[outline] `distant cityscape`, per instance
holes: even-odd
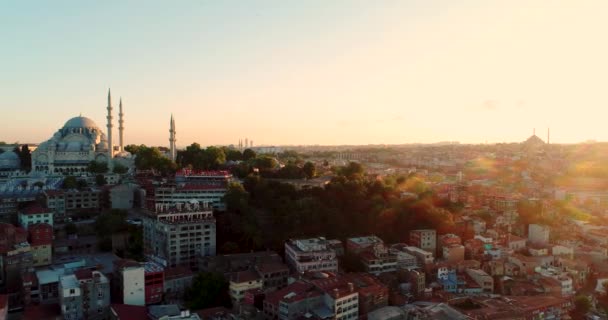
[[[114,104],[108,91],[106,131],[84,115],[69,119],[50,139],[35,145],[0,144],[0,319],[298,319],[576,319],[605,317],[608,307],[608,143],[551,144],[549,129],[545,141],[534,133],[521,143],[467,145],[449,142],[428,145],[265,147],[246,137],[229,146],[175,146],[179,136],[175,118],[170,114],[168,145],[160,147],[128,144],[128,106],[118,103],[118,142],[114,138]]]

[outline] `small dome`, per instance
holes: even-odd
[[[109,150],[108,149],[108,145],[107,141],[103,140],[99,142],[96,147],[97,151]]]
[[[98,128],[94,121],[88,118],[80,116],[72,118],[66,122],[63,128],[93,128],[97,129]]]
[[[0,168],[5,169],[18,169],[20,166],[20,161],[19,157],[15,152],[11,151],[6,151],[8,152],[1,153],[0,156]]]
[[[19,156],[14,152],[12,151],[8,151],[0,154],[0,160],[19,160]]]

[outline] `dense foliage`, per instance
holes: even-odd
[[[162,154],[160,149],[156,147],[148,147],[144,145],[137,146],[133,145],[129,145],[124,148],[135,156],[135,167],[140,170],[155,170],[163,175],[169,175],[175,172],[177,167],[175,163]]]
[[[222,274],[215,273],[201,272],[194,278],[192,286],[186,290],[185,299],[187,307],[194,310],[223,306],[229,308],[231,307],[231,303],[228,291],[229,284]]]
[[[421,228],[436,228],[441,234],[452,230],[453,218],[450,212],[436,206],[432,196],[426,189],[422,189],[418,199],[401,199],[400,194],[404,191],[415,191],[408,183],[417,177],[389,178],[382,180],[367,176],[362,166],[357,163],[352,163],[347,166],[339,169],[336,177],[324,188],[317,188],[298,190],[292,185],[262,178],[258,175],[250,175],[244,181],[243,186],[231,185],[225,197],[228,210],[227,229],[230,234],[220,235],[220,243],[238,238],[240,249],[256,249],[269,248],[280,251],[285,240],[293,237],[322,236],[341,239],[352,236],[375,234],[390,243],[406,241],[410,230]]]

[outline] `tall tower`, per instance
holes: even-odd
[[[107,116],[107,129],[108,149],[109,163],[111,163],[111,161],[110,161],[113,157],[113,149],[112,128],[113,126],[112,121],[113,117],[112,116],[112,106],[110,88],[108,91],[108,95]]]
[[[124,151],[124,121],[123,117],[124,113],[123,114],[122,98],[120,98],[119,105],[119,151],[122,152]]]
[[[170,159],[173,161],[177,160],[176,159],[176,144],[175,146],[176,138],[175,122],[173,116],[174,115],[171,115],[170,126],[170,136],[169,140],[170,144]]]
[[[547,131],[547,144],[550,144],[550,128],[548,128]]]

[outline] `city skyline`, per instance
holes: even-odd
[[[599,40],[608,25],[602,14],[607,5],[599,1],[571,4],[566,1],[542,1],[532,4],[524,1],[498,2],[470,1],[456,5],[446,1],[425,1],[368,3],[347,1],[292,3],[269,1],[231,6],[225,3],[183,2],[178,6],[152,2],[146,7],[120,3],[5,4],[0,12],[0,33],[9,45],[0,54],[5,63],[0,74],[1,102],[0,141],[39,143],[62,126],[65,120],[81,114],[105,126],[105,96],[111,87],[116,109],[122,96],[126,131],[125,144],[169,145],[169,116],[175,115],[178,147],[197,142],[206,145],[234,144],[246,136],[258,145],[344,145],[430,143],[449,140],[464,143],[521,142],[530,136],[534,127],[543,141],[550,126],[552,143],[573,143],[589,140],[608,141],[608,132],[603,130],[602,107],[608,103],[601,84],[606,81],[608,47]]]

